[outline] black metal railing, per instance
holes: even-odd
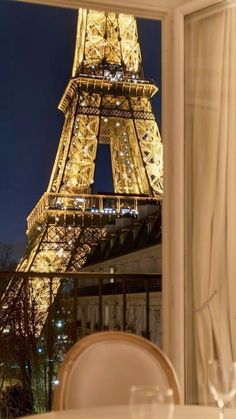
[[[0,288],[1,292],[0,307],[0,376],[0,411],[2,417],[14,417],[34,412],[40,412],[51,409],[53,390],[57,382],[57,372],[64,355],[75,342],[85,335],[103,330],[121,330],[142,335],[158,344],[161,342],[161,275],[155,274],[134,274],[81,272],[77,273],[68,272],[64,273],[54,272],[47,273],[25,272],[0,272]],[[40,284],[38,297],[36,291],[36,283]]]

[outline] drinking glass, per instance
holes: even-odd
[[[174,410],[173,393],[172,389],[163,390],[156,386],[154,387],[140,387],[132,386],[130,392],[130,398],[129,402],[131,419],[172,419]]]
[[[208,381],[209,389],[219,408],[219,419],[224,419],[224,406],[232,400],[235,396],[236,392],[236,362],[233,362],[226,366],[215,360],[208,361]]]

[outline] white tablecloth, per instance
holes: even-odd
[[[108,407],[90,408],[82,409],[59,411],[54,411],[37,415],[31,416],[27,416],[27,419],[85,419],[130,419],[129,414],[129,406],[110,406]],[[179,406],[175,406],[174,419],[218,419],[218,410],[216,407],[194,406],[185,406],[181,405]],[[236,419],[236,408],[232,409],[226,408],[225,411],[225,419]]]

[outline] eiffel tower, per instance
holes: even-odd
[[[92,249],[106,234],[106,225],[120,215],[123,210],[137,211],[138,202],[144,199],[159,199],[163,191],[162,184],[163,167],[162,162],[162,144],[157,124],[151,107],[150,99],[158,90],[154,84],[144,79],[135,17],[127,15],[79,9],[75,54],[72,75],[58,108],[65,113],[65,121],[51,177],[47,191],[39,201],[27,219],[28,225],[28,246],[24,255],[17,266],[17,271],[52,272],[79,271]],[[115,194],[109,197],[105,195],[96,195],[92,193],[98,145],[106,143],[110,145],[113,181]],[[32,298],[37,302],[38,310],[46,312],[49,304],[48,295],[48,282],[32,278],[31,285]],[[59,280],[54,280],[53,285],[55,294],[59,286]]]

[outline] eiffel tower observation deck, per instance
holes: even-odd
[[[144,79],[141,54],[135,17],[127,15],[101,12],[79,9],[74,65],[71,77],[59,105],[59,109],[65,113],[65,121],[49,185],[47,190],[28,217],[28,245],[24,255],[18,264],[17,271],[56,272],[78,271],[84,264],[93,247],[106,235],[106,226],[128,209],[132,213],[136,213],[140,203],[159,200],[163,192],[162,181],[163,175],[162,144],[158,128],[150,101],[158,89],[154,84]],[[110,145],[114,194],[110,196],[106,195],[96,195],[92,193],[95,171],[97,150],[100,142]],[[38,310],[46,312],[49,304],[48,297],[48,283],[38,279],[31,279],[31,297],[37,304]],[[55,280],[53,287],[56,294],[60,282]]]

